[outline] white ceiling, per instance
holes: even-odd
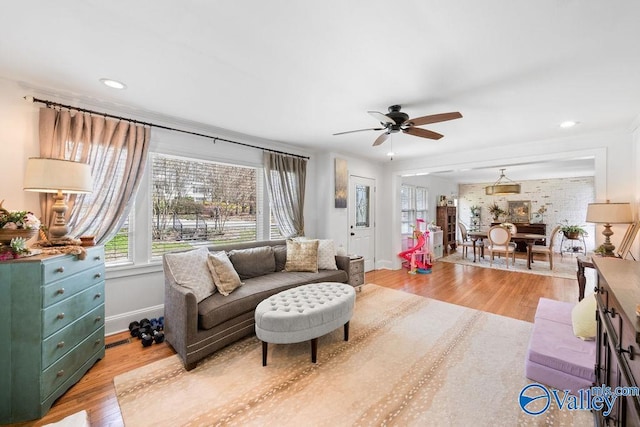
[[[0,76],[77,99],[187,120],[288,144],[324,149],[385,162],[389,144],[371,147],[378,131],[332,136],[336,132],[378,126],[367,110],[385,111],[390,104],[401,104],[410,117],[460,110],[464,118],[423,127],[446,135],[439,142],[396,133],[392,138],[397,160],[482,147],[515,146],[552,138],[613,129],[628,129],[640,112],[640,2],[636,0],[470,0],[322,1],[294,0],[172,1],[24,0],[3,3],[0,19]],[[127,90],[115,91],[98,83],[105,76],[127,84]],[[573,129],[560,129],[558,124],[566,119],[581,122]],[[563,168],[579,168],[587,164],[584,159]],[[497,180],[498,169],[492,168],[490,176]]]

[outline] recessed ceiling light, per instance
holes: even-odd
[[[393,156],[396,154],[392,151],[388,151],[390,152],[387,152],[387,156]]]
[[[100,81],[105,85],[111,88],[118,89],[126,89],[127,86],[123,83],[122,82],[111,79],[105,78],[100,79]]]
[[[579,123],[575,121],[565,121],[561,123],[560,122],[560,127],[563,128],[569,128],[573,127]]]

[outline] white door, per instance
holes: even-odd
[[[351,175],[350,178],[349,203],[349,230],[350,234],[349,243],[349,254],[360,255],[364,257],[364,263],[365,271],[370,271],[375,269],[375,222],[374,214],[375,198],[375,180],[368,178],[360,177]]]

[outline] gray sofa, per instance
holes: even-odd
[[[339,270],[320,270],[316,273],[308,272],[290,272],[282,271],[286,260],[286,241],[282,240],[266,241],[212,246],[208,248],[211,252],[224,250],[228,253],[231,261],[244,284],[226,297],[217,292],[198,303],[194,294],[188,289],[177,284],[167,265],[166,259],[163,260],[165,281],[165,339],[176,351],[187,370],[193,369],[197,362],[221,348],[255,332],[254,312],[257,305],[266,298],[283,290],[308,283],[329,282],[337,282],[348,283],[349,257],[336,255],[336,265]],[[266,272],[259,262],[249,263],[252,248],[261,248],[267,246],[271,246],[275,260],[275,268],[268,266]],[[265,248],[257,250],[264,252]],[[246,278],[256,274],[260,275]]]

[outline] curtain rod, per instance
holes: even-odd
[[[33,103],[41,103],[49,107],[53,106],[102,116],[120,120],[128,121],[148,126],[162,129],[177,132],[193,135],[206,138],[213,139],[214,143],[217,141],[221,141],[265,151],[309,160],[309,157],[285,152],[281,151],[257,146],[250,144],[213,136],[191,131],[184,130],[148,122],[146,122],[105,113],[63,104],[47,100],[40,99],[29,96],[25,96],[24,99]]]

